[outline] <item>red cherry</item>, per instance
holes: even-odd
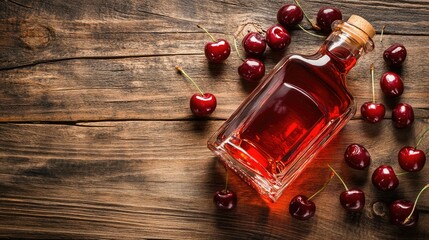
[[[204,117],[208,116],[216,109],[217,103],[216,99],[214,95],[210,93],[204,93],[202,96],[200,93],[196,93],[191,97],[190,102],[190,106],[192,113],[196,116],[200,117]]]
[[[401,168],[406,171],[410,172],[414,172],[419,171],[424,167],[426,160],[426,156],[424,152],[424,151],[414,148],[416,147],[407,146],[402,148],[401,149],[398,154],[398,161]]]
[[[412,106],[408,104],[404,103],[400,103],[395,106],[395,107],[392,112],[392,120],[395,127],[400,128],[405,128],[411,126],[411,125],[414,121],[414,112]]]
[[[405,61],[407,54],[406,48],[401,44],[397,43],[395,43],[385,50],[383,54],[383,57],[387,64],[393,67],[397,67],[401,66],[404,61]]]
[[[313,217],[315,213],[316,209],[316,207],[313,201],[309,200],[306,196],[300,195],[296,195],[291,201],[289,207],[289,213],[295,218],[301,220],[307,220]]]
[[[222,189],[224,190],[217,191],[214,196],[213,199],[213,201],[215,205],[218,209],[225,210],[230,210],[236,207],[237,203],[237,195],[232,191],[228,189]]]
[[[409,216],[412,211],[414,204],[413,202],[406,200],[396,200],[391,204],[389,208],[390,214],[390,218],[393,223],[399,226],[407,227],[411,227],[416,225],[418,221],[419,217],[418,211],[414,211],[409,220],[405,223],[405,219]]]
[[[399,181],[392,167],[387,165],[380,165],[373,173],[372,178],[372,182],[374,186],[378,189],[382,191],[386,191],[395,189],[399,186]]]
[[[208,60],[215,63],[219,63],[227,59],[230,54],[231,50],[230,45],[227,40],[223,39],[216,39],[204,28],[198,25],[196,26],[202,29],[209,35],[213,42],[210,42],[205,45],[205,55]]]
[[[282,50],[286,48],[290,43],[291,39],[289,32],[282,26],[278,24],[271,26],[266,32],[266,41],[269,47],[273,50]]]
[[[365,204],[365,195],[363,191],[357,188],[349,189],[343,180],[335,170],[329,165],[328,166],[338,178],[341,182],[343,185],[345,189],[340,195],[340,202],[344,209],[345,209],[352,212],[357,212],[363,209],[363,208]]]
[[[380,121],[384,118],[385,114],[385,106],[381,103],[365,102],[361,107],[361,114],[364,120],[365,120],[371,123],[376,123]]]
[[[286,4],[279,9],[277,15],[277,19],[280,24],[284,27],[287,28],[291,28],[298,24],[298,23],[302,21],[304,15],[303,14],[303,10],[302,12],[301,8],[294,4]]]
[[[264,52],[266,48],[266,43],[264,37],[260,34],[256,32],[250,32],[243,38],[242,42],[243,48],[244,48],[246,53],[251,56],[261,56]]]
[[[265,72],[265,67],[264,63],[257,59],[252,58],[248,58],[243,61],[243,62],[238,68],[238,72],[241,77],[246,80],[252,82],[256,82],[258,81],[264,76]]]
[[[332,7],[323,7],[318,11],[316,20],[317,22],[318,27],[320,27],[322,31],[327,31],[327,32],[331,31],[331,26],[334,21],[338,20],[342,20],[342,16],[341,12],[338,8]]]
[[[344,154],[344,158],[347,164],[351,167],[355,169],[362,170],[366,168],[370,165],[371,159],[371,157],[369,153],[366,148],[358,144],[352,144],[347,147],[345,152]]]
[[[362,210],[365,205],[365,195],[363,191],[359,189],[355,188],[356,189],[350,189],[341,193],[340,196],[340,202],[343,207],[347,210],[354,212],[357,212]]]
[[[382,75],[382,76],[380,80],[380,85],[381,89],[386,96],[389,97],[397,97],[403,94],[404,88],[403,82],[399,75],[393,72],[387,72]]]
[[[192,112],[195,116],[201,117],[205,117],[209,115],[215,110],[217,105],[217,101],[214,95],[210,93],[203,93],[203,92],[196,83],[180,66],[176,66],[176,70],[180,72],[182,74],[193,83],[194,86],[198,89],[200,93],[197,93],[192,96],[190,100],[190,108]]]

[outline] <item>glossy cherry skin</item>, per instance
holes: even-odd
[[[257,59],[253,58],[248,58],[244,60],[244,61],[238,68],[238,72],[241,77],[246,80],[252,82],[256,82],[258,81],[264,76],[265,72],[265,66],[263,62]]]
[[[231,50],[230,45],[227,40],[222,39],[218,39],[217,42],[210,42],[205,45],[205,55],[207,59],[211,62],[218,63],[222,62],[227,59],[230,54]]]
[[[315,213],[316,209],[316,207],[313,201],[309,200],[306,196],[300,195],[296,195],[291,201],[289,207],[289,213],[295,218],[301,220],[307,220],[313,217]]]
[[[216,109],[217,103],[216,97],[213,94],[209,93],[204,93],[204,95],[202,95],[198,93],[196,93],[191,97],[190,102],[190,106],[192,113],[196,116],[200,117],[204,117],[208,116]]]
[[[408,104],[404,103],[400,103],[395,106],[395,107],[392,112],[392,117],[393,125],[398,128],[405,128],[411,126],[414,121],[414,112],[412,106]]]
[[[402,65],[402,64],[405,60],[407,55],[407,51],[405,47],[402,44],[396,43],[392,45],[383,52],[383,57],[386,63],[391,66],[394,67],[398,67]]]
[[[346,149],[344,156],[345,161],[348,165],[349,166],[355,169],[362,170],[366,168],[370,165],[371,161],[371,157],[369,153],[366,148],[358,144],[350,144]]]
[[[232,191],[228,189],[227,190],[223,189],[224,190],[217,191],[214,196],[213,199],[213,201],[215,205],[218,209],[225,210],[230,210],[236,207],[237,203],[237,195]]]
[[[384,118],[385,114],[385,107],[384,105],[380,103],[366,102],[361,107],[361,114],[363,119],[371,123],[376,123],[380,121]]]
[[[413,202],[406,200],[397,200],[393,202],[392,202],[389,208],[391,221],[396,225],[404,227],[411,227],[416,225],[418,221],[419,217],[419,215],[418,211],[414,211],[410,218],[406,223],[404,222],[411,212],[413,208],[414,204]]]
[[[414,172],[419,171],[424,167],[426,160],[426,156],[424,151],[417,149],[414,147],[408,146],[402,147],[398,154],[398,162],[401,168],[406,171],[410,172]]]
[[[380,165],[373,173],[372,178],[372,182],[374,186],[378,189],[382,191],[387,191],[392,190],[397,188],[399,184],[399,181],[392,167],[387,165]]]
[[[242,43],[243,47],[246,53],[251,56],[261,56],[264,52],[266,48],[266,42],[264,37],[260,34],[256,32],[250,32],[243,38]]]
[[[286,48],[290,43],[291,42],[291,38],[289,32],[282,26],[278,24],[271,26],[266,32],[266,41],[269,47],[273,50],[282,50]]]
[[[347,191],[342,192],[340,195],[340,202],[343,207],[344,208],[349,211],[353,212],[357,212],[362,210],[365,205],[365,195],[363,191],[359,189],[355,188],[354,189],[350,189]]]
[[[277,19],[280,24],[284,27],[287,28],[291,28],[298,24],[298,23],[302,21],[304,14],[303,16],[303,11],[297,5],[293,4],[286,4],[279,9],[277,15]]]
[[[332,23],[337,20],[342,20],[342,15],[341,11],[337,8],[333,7],[323,7],[318,11],[316,19],[318,27],[320,27],[322,31],[330,32]]]
[[[403,94],[404,88],[403,82],[401,78],[398,74],[389,71],[389,72],[384,73],[380,79],[380,85],[381,89],[386,96],[389,97],[397,97]]]

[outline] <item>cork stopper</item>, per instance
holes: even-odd
[[[357,27],[363,31],[371,38],[373,38],[376,32],[372,25],[366,20],[363,18],[357,15],[351,15],[347,22],[348,23]]]

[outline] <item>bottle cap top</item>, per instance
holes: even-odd
[[[363,18],[357,15],[351,15],[349,19],[348,18],[347,23],[351,24],[357,27],[363,31],[371,38],[373,38],[376,32],[372,25],[366,20]]]

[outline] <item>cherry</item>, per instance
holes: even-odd
[[[395,107],[392,112],[392,117],[393,125],[398,128],[405,128],[411,126],[411,125],[414,121],[414,112],[412,106],[408,104],[404,103],[400,103],[395,106]]]
[[[402,44],[396,43],[392,45],[383,52],[383,57],[386,63],[391,66],[394,67],[400,67],[405,60],[407,55],[407,53],[406,49]]]
[[[226,171],[226,177],[225,188],[221,190],[216,192],[213,198],[213,201],[215,205],[218,209],[225,210],[231,210],[235,208],[237,204],[237,197],[236,193],[231,190],[228,189],[228,171]]]
[[[374,186],[378,189],[382,191],[386,191],[395,189],[399,186],[399,181],[392,167],[388,165],[381,165],[373,172],[372,177],[372,182]]]
[[[372,90],[372,102],[365,102],[361,107],[361,114],[363,119],[367,121],[372,123],[376,123],[380,121],[384,118],[385,114],[385,106],[381,103],[375,103],[375,98],[374,69],[374,64],[371,64],[370,70],[371,74]]]
[[[282,26],[278,24],[271,26],[266,32],[266,41],[269,47],[273,50],[282,50],[286,48],[290,43],[291,39],[289,32]]]
[[[265,74],[265,66],[263,62],[257,59],[253,58],[251,58],[243,59],[240,54],[237,45],[235,38],[234,40],[234,44],[236,51],[236,52],[239,57],[243,62],[238,68],[238,74],[244,79],[250,82],[256,82],[260,80]]]
[[[291,28],[298,24],[298,23],[302,21],[303,17],[303,12],[300,7],[294,4],[286,4],[279,9],[277,15],[277,19],[280,24],[284,27],[287,28]]]
[[[342,20],[342,15],[341,11],[337,8],[333,7],[323,7],[318,11],[316,20],[317,22],[318,28],[319,26],[322,31],[330,32],[332,23],[337,20]]]
[[[340,180],[346,190],[341,193],[340,196],[340,202],[344,209],[345,209],[352,212],[357,212],[362,210],[365,205],[365,195],[363,191],[357,188],[349,189],[343,180],[335,170],[329,165],[328,166]]]
[[[316,209],[315,203],[307,198],[306,196],[300,195],[296,195],[291,201],[289,207],[289,213],[295,218],[301,220],[307,220],[313,217],[315,213]]]
[[[203,92],[196,83],[180,66],[176,66],[176,69],[188,79],[193,83],[200,93],[197,93],[192,96],[190,100],[190,108],[193,114],[198,117],[204,117],[208,116],[216,109],[217,103],[216,97],[213,94],[209,93],[203,93]]]
[[[408,146],[402,147],[398,154],[398,162],[401,168],[406,171],[410,172],[414,172],[419,171],[424,167],[426,160],[426,156],[425,152],[419,149],[417,149],[422,140],[425,135],[429,130],[428,128],[422,135],[418,141],[415,147]]]
[[[369,153],[366,148],[358,144],[350,144],[346,149],[345,153],[344,154],[344,158],[347,164],[351,167],[355,169],[362,170],[366,168],[370,165],[371,159],[371,157]]]
[[[393,72],[387,72],[382,75],[382,76],[380,80],[380,85],[381,89],[386,96],[389,97],[397,97],[403,94],[404,88],[403,82],[399,75]]]
[[[324,190],[329,182],[332,178],[333,176],[333,175],[332,171],[328,179],[322,187],[321,189],[320,189],[310,197],[308,199],[306,196],[302,195],[298,195],[291,199],[289,207],[289,211],[290,215],[297,219],[302,220],[307,220],[313,217],[315,213],[316,209],[315,203],[311,200],[311,199]]]
[[[413,202],[406,200],[397,200],[393,202],[390,206],[389,211],[390,209],[390,218],[393,223],[399,226],[406,227],[411,227],[416,225],[418,221],[419,217],[419,214],[417,210],[416,212],[416,205],[421,195],[425,190],[429,188],[429,184],[426,184],[420,191],[417,196],[413,204]]]
[[[231,50],[230,45],[227,40],[223,39],[216,39],[203,27],[199,25],[196,26],[202,29],[209,35],[213,42],[210,42],[205,45],[205,55],[208,60],[215,63],[219,63],[222,62],[227,59],[230,54]]]
[[[264,52],[266,48],[266,42],[263,36],[260,34],[256,32],[250,32],[243,38],[242,42],[243,48],[244,48],[246,53],[251,56],[261,56]]]

